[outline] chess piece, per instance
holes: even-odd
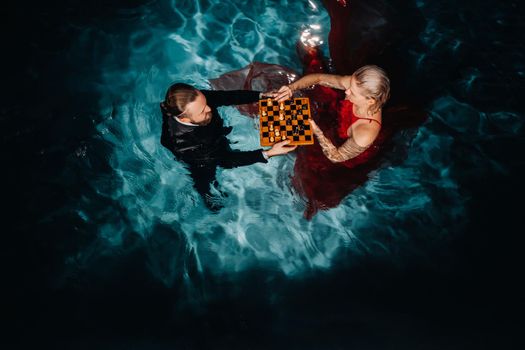
[[[278,142],[286,140],[293,141],[293,144],[304,145],[313,143],[312,131],[309,119],[311,118],[307,99],[292,99],[288,100],[283,103],[274,101],[270,98],[266,98],[260,105],[260,127],[261,145],[266,146],[270,146]]]

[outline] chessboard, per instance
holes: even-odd
[[[261,146],[271,146],[279,141],[290,140],[289,145],[310,145],[314,143],[313,133],[309,122],[311,117],[309,98],[299,98],[289,99],[280,103],[269,98],[260,100],[259,101],[260,133]]]

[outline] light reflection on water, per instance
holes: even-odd
[[[125,235],[132,231],[141,235],[148,244],[148,265],[154,275],[170,286],[180,276],[191,274],[187,259],[194,261],[195,270],[220,273],[241,271],[254,266],[267,266],[292,276],[314,268],[330,268],[340,249],[350,250],[352,254],[397,255],[401,245],[417,252],[419,240],[433,241],[447,235],[447,227],[462,225],[465,199],[459,192],[451,170],[456,139],[442,130],[443,123],[457,133],[477,137],[489,118],[503,119],[502,128],[516,130],[512,115],[503,112],[486,116],[449,96],[442,96],[432,105],[431,118],[415,135],[406,160],[400,164],[388,164],[376,171],[368,182],[345,199],[339,207],[321,212],[309,222],[303,218],[304,203],[291,188],[290,179],[293,169],[294,155],[272,158],[269,164],[257,164],[247,167],[218,171],[219,190],[229,194],[223,199],[224,209],[213,215],[209,213],[192,187],[188,172],[159,143],[161,117],[158,105],[169,85],[176,81],[183,81],[201,88],[209,88],[208,79],[257,61],[280,64],[301,71],[294,46],[306,24],[320,24],[319,32],[325,42],[330,20],[319,2],[287,2],[288,8],[279,10],[272,1],[257,1],[248,5],[240,1],[208,1],[204,7],[193,1],[174,1],[169,9],[146,7],[141,21],[106,40],[115,43],[114,52],[105,56],[103,77],[98,87],[104,97],[100,103],[100,113],[108,118],[98,125],[99,137],[112,145],[110,161],[115,177],[90,180],[100,195],[117,201],[124,210],[119,215],[109,216],[92,209],[89,201],[79,204],[79,215],[86,220],[96,220],[105,215],[105,224],[100,227],[99,235],[110,248],[122,246]],[[255,123],[230,106],[221,111],[226,124],[235,126],[230,138],[234,148],[249,150],[259,147]],[[436,31],[435,24],[424,34],[431,53]],[[471,155],[473,164],[484,156],[481,151]],[[116,44],[124,37],[129,46]],[[79,41],[77,49],[87,44]]]

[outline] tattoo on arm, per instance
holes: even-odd
[[[343,145],[338,148],[334,146],[332,142],[325,136],[321,130],[318,130],[316,133],[318,140],[323,152],[328,159],[332,162],[342,162],[356,157],[366,150],[369,147],[363,147],[358,145],[353,139],[354,138],[349,138]]]

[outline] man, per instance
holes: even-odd
[[[270,157],[285,154],[294,150],[296,146],[287,146],[288,140],[276,144],[269,150],[240,151],[231,149],[226,135],[231,131],[231,127],[224,127],[222,119],[216,108],[220,106],[245,104],[255,102],[264,96],[271,97],[272,93],[263,93],[256,91],[239,90],[231,91],[221,91],[199,90],[187,84],[179,83],[170,86],[166,94],[165,101],[160,104],[163,117],[161,144],[172,152],[177,159],[187,164],[194,182],[195,188],[202,197],[209,208],[214,211],[220,209],[220,205],[216,203],[210,193],[211,183],[215,181],[216,167],[220,166],[224,168],[230,168],[248,165],[260,162],[266,163]]]

